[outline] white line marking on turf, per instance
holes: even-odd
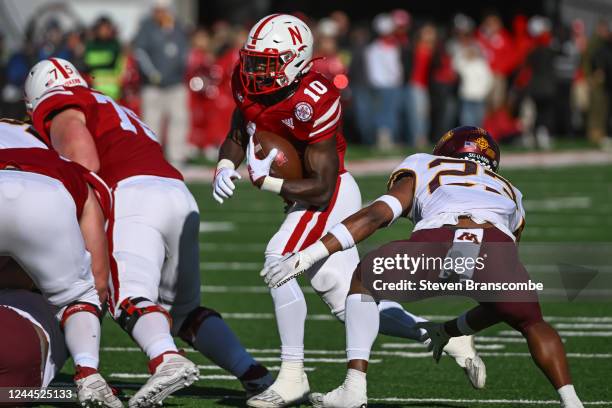
[[[558,332],[561,337],[612,337],[612,331],[569,331],[559,330]],[[519,332],[511,330],[503,330],[497,333],[500,335],[515,336],[523,336]]]
[[[215,232],[227,232],[235,230],[235,224],[232,222],[210,222],[203,221],[205,222],[200,222],[199,229],[200,233]]]
[[[415,352],[395,351],[375,350],[371,352],[372,355],[381,356],[412,358],[431,358],[431,352]],[[603,359],[612,358],[612,353],[566,353],[569,358],[589,359]],[[514,352],[485,352],[480,353],[481,356],[490,357],[531,357],[530,353]],[[305,355],[345,355],[345,350],[305,350]],[[307,357],[304,361],[315,363],[346,363],[346,358],[311,358]],[[141,352],[140,348],[136,347],[102,347],[100,351],[107,352]],[[280,353],[280,349],[247,349],[247,351],[253,354],[267,354]],[[257,360],[263,362],[275,362],[280,361],[280,357],[257,357]],[[189,353],[199,353],[190,347],[184,350]],[[372,359],[369,363],[379,363],[383,360],[377,359]]]
[[[233,271],[252,270],[260,270],[263,265],[261,262],[200,262],[200,269],[209,270],[220,270],[225,271],[229,270]]]
[[[247,252],[259,252],[263,253],[265,249],[266,245],[261,243],[245,243],[241,244],[227,243],[214,243],[204,242],[200,244],[200,249],[208,251],[224,251],[233,252],[238,251]]]
[[[213,285],[201,285],[201,291],[207,293],[233,293],[231,294],[240,293],[262,293],[269,294],[269,289],[265,285],[257,286],[235,286]],[[302,290],[304,293],[313,294],[316,292],[310,287],[303,287]]]
[[[147,379],[152,375],[145,373],[110,373],[110,377],[116,378],[137,379]],[[236,377],[229,375],[218,375],[200,375],[198,380],[236,380]]]
[[[481,404],[495,404],[518,405],[559,405],[559,400],[531,400],[489,399],[480,400],[476,399],[461,399],[439,398],[409,398],[389,397],[387,398],[369,398],[369,402],[388,402],[411,403],[422,403],[426,402],[433,403],[458,403]],[[583,405],[608,405],[612,403],[612,401],[583,401]]]
[[[563,322],[608,323],[612,323],[612,317],[599,317],[577,316],[545,316],[545,320],[552,322]],[[259,319],[265,320],[275,318],[273,313],[224,313],[223,316],[229,319],[248,319],[246,320]],[[312,314],[307,317],[310,320],[322,320],[337,321],[337,319],[330,314]],[[421,317],[434,321],[442,321],[455,318],[458,316],[446,315],[424,315]],[[504,335],[511,333],[516,336],[520,336],[519,332],[509,330],[500,332],[499,334]],[[242,286],[243,290],[248,287]],[[215,286],[214,288],[219,288]]]
[[[218,366],[214,365],[198,365],[199,370],[206,370],[215,371],[224,370],[224,369]],[[278,366],[266,366],[266,368],[270,371],[279,371],[281,367],[277,365]],[[303,367],[304,371],[309,372],[315,371],[317,367]]]
[[[549,211],[554,211],[564,209],[583,209],[590,208],[592,204],[590,197],[578,196],[579,197],[571,196],[569,197],[560,197],[538,200],[524,200],[523,204],[526,211],[540,211],[544,210]]]
[[[612,329],[612,324],[590,323],[555,323],[554,326],[559,329]]]
[[[419,343],[384,343],[380,346],[383,348],[390,349],[423,349],[426,347]],[[506,346],[502,344],[478,344],[478,350],[501,350],[506,348]]]
[[[518,338],[512,338],[497,336],[477,336],[474,340],[478,343],[525,343],[526,341],[523,337]]]

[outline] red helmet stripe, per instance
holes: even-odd
[[[54,58],[51,58],[49,59],[62,75],[64,78],[68,79],[69,77],[68,73],[65,70],[58,61]]]
[[[266,24],[274,18],[283,14],[279,13],[276,13],[271,15],[266,18],[259,24],[254,33],[252,37],[251,44],[255,45],[261,31]]]

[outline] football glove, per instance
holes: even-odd
[[[279,150],[274,147],[265,158],[260,160],[256,157],[254,145],[253,136],[250,136],[247,148],[247,164],[250,178],[252,183],[261,188],[262,183],[258,183],[269,175],[272,164]]]
[[[235,170],[234,165],[230,160],[222,159],[218,164],[213,182],[213,198],[221,204],[227,199],[231,197],[234,193],[235,185],[232,180],[235,179],[241,179],[240,174]]]
[[[428,321],[426,322],[421,322],[417,323],[414,327],[426,330],[427,334],[422,338],[425,340],[429,339],[428,350],[433,352],[433,356],[434,360],[438,363],[441,357],[444,348],[450,339],[450,336],[446,332],[442,323]]]
[[[264,263],[264,267],[260,273],[269,288],[276,288],[281,286],[290,280],[302,274],[313,266],[317,262],[325,257],[329,256],[329,252],[325,246],[321,241],[316,241],[315,243],[304,250],[293,254],[288,254],[279,259]]]

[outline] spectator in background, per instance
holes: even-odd
[[[487,62],[482,55],[479,47],[476,44],[472,43],[458,49],[453,60],[453,65],[460,78],[458,94],[460,101],[460,126],[467,125],[481,127],[483,122],[486,111],[486,100],[491,90],[493,82],[493,75]]]
[[[409,86],[408,103],[407,102],[408,109],[411,143],[418,148],[422,148],[426,146],[428,138],[430,121],[430,105],[429,88],[431,76],[431,65],[437,41],[437,34],[435,26],[430,23],[426,23],[418,30],[412,52],[412,60],[411,64],[412,68],[408,81]]]
[[[2,101],[3,103],[2,116],[17,119],[25,119],[27,113],[25,105],[23,102],[23,89],[30,67],[37,62],[36,55],[37,53],[31,37],[31,32],[28,32],[24,40],[23,46],[12,53],[7,61],[5,71],[5,82],[2,91]]]
[[[188,121],[187,92],[184,83],[189,45],[189,41],[186,31],[176,19],[173,8],[174,4],[169,0],[157,0],[153,10],[152,16],[143,21],[134,42],[135,55],[144,76],[145,84],[142,91],[142,101],[143,119],[160,138],[164,144],[167,159],[174,165],[180,167],[184,164],[187,154],[187,131]],[[167,122],[167,132],[163,132],[163,125]]]
[[[529,33],[534,41],[534,45],[527,59],[526,64],[530,77],[527,87],[527,95],[533,102],[535,109],[534,130],[525,129],[526,132],[534,133],[537,146],[547,150],[552,147],[550,134],[554,124],[554,114],[556,87],[556,75],[553,66],[555,53],[551,47],[551,23],[546,17],[535,16],[529,19],[528,27]]]
[[[350,51],[351,56],[348,71],[350,98],[350,108],[347,112],[347,118],[352,118],[352,122],[357,127],[356,132],[361,143],[368,144],[374,144],[374,129],[372,114],[372,100],[371,89],[366,70],[366,60],[365,55],[370,39],[370,32],[367,26],[359,25],[352,29],[350,35],[352,47]],[[346,136],[351,137],[352,135],[348,131]]]
[[[508,32],[503,26],[502,20],[498,15],[493,13],[486,16],[481,24],[477,33],[477,37],[492,71],[494,76],[493,85],[490,97],[491,110],[497,110],[505,103],[507,90],[507,77],[516,66],[516,57],[514,51],[512,38]]]
[[[429,89],[430,95],[430,130],[429,135],[436,139],[448,130],[455,127],[457,120],[458,105],[457,94],[458,76],[453,66],[451,55],[447,45],[447,40],[441,40],[436,42],[431,64]]]
[[[372,140],[370,135],[366,135],[366,143],[375,145],[382,150],[392,150],[398,138],[398,118],[401,105],[402,64],[400,57],[400,49],[394,34],[394,24],[392,18],[389,14],[379,14],[374,18],[373,25],[374,30],[378,36],[365,50],[366,73],[372,88],[372,114],[374,122],[376,140]]]
[[[346,68],[338,52],[337,37],[339,33],[339,29],[337,23],[333,20],[329,18],[324,18],[318,23],[316,31],[316,39],[314,56],[313,69],[321,73],[334,83],[337,88],[341,90],[347,87]]]
[[[233,98],[231,83],[233,74],[239,57],[239,52],[248,38],[248,30],[244,27],[234,26],[222,51],[217,54],[218,56],[216,63],[220,67],[222,74],[219,85],[219,95],[216,100],[215,107],[215,117],[217,122],[217,133],[213,136],[219,146],[221,145],[229,131],[231,126],[231,119],[235,106],[235,102]],[[212,159],[216,162],[218,155]]]
[[[65,59],[70,61],[72,56],[69,50],[65,47],[64,38],[64,34],[58,21],[54,19],[48,20],[48,22],[43,32],[43,37],[38,49],[37,60],[41,60],[53,57]]]
[[[584,59],[583,69],[588,79],[590,88],[589,99],[589,107],[587,117],[587,136],[592,142],[599,143],[604,140],[607,134],[607,130],[609,106],[608,105],[609,101],[606,95],[605,84],[605,64],[607,52],[606,47],[610,37],[609,21],[602,19],[597,24],[593,35],[588,44]]]
[[[87,72],[91,78],[92,86],[116,100],[120,100],[121,96],[121,74],[123,66],[121,51],[121,47],[116,37],[116,30],[110,18],[103,16],[96,20],[93,27],[93,38],[86,44],[84,56],[84,62]]]
[[[220,119],[216,117],[216,104],[220,93],[219,86],[223,75],[222,68],[216,64],[215,56],[211,48],[211,40],[208,31],[202,28],[198,28],[192,37],[192,47],[189,55],[187,69],[187,76],[189,88],[189,103],[191,122],[189,137],[190,144],[203,150],[205,157],[210,160],[216,160],[220,141],[220,133],[217,128]]]

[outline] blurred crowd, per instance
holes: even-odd
[[[547,17],[516,15],[505,21],[493,11],[478,21],[460,13],[445,25],[414,17],[406,10],[395,10],[362,22],[351,21],[343,11],[336,11],[317,21],[299,14],[313,29],[316,38],[314,68],[327,75],[342,92],[346,135],[351,141],[389,150],[399,145],[422,148],[454,125],[466,124],[486,127],[496,138],[535,148],[549,149],[559,137],[585,137],[596,143],[602,143],[610,133],[612,110],[612,38],[608,21],[601,20],[590,35],[582,21],[576,20],[569,26],[552,23]],[[88,77],[92,85],[143,116],[144,121],[162,138],[168,158],[179,166],[195,154],[202,154],[212,161],[216,158],[218,147],[227,133],[234,104],[230,87],[231,75],[251,21],[241,27],[220,20],[208,27],[187,28],[177,17],[171,0],[159,0],[141,24],[136,36],[128,44],[119,42],[117,28],[110,18],[101,15],[92,26],[64,30],[55,19],[47,19],[38,36],[28,29],[22,48],[6,51],[0,41],[0,115],[17,118],[25,116],[22,89],[29,68],[40,59],[56,56],[70,60]]]

